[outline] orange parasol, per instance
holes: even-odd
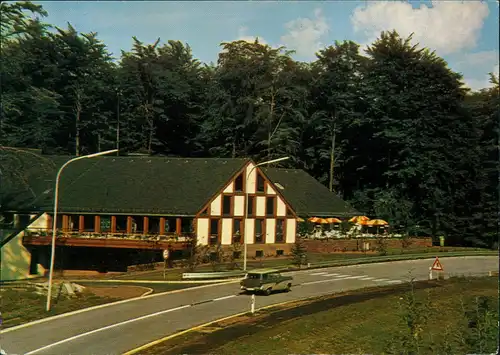
[[[320,224],[329,224],[329,223],[326,219],[317,217],[312,217],[307,220],[310,222]]]
[[[340,219],[336,218],[326,218],[326,221],[328,221],[328,223],[342,223],[342,221]]]
[[[369,220],[369,218],[365,216],[354,216],[356,217],[352,217],[349,221],[350,222],[363,225],[367,225],[366,224]]]
[[[367,225],[374,226],[379,226],[388,225],[389,223],[384,220],[380,219],[375,219],[367,222]]]

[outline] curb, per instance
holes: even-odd
[[[145,292],[145,293],[140,296],[142,298],[147,296],[153,293],[155,291],[151,288],[146,288],[148,289],[149,289],[149,290]]]
[[[111,279],[99,280],[86,279],[72,280],[68,280],[69,282],[76,283],[122,283],[151,284],[218,284],[230,281],[235,281],[240,279],[230,279],[208,280],[179,281],[175,281],[143,280],[128,280],[119,279],[115,280]]]

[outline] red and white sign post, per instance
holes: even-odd
[[[436,257],[436,258],[432,266],[432,267],[429,268],[429,280],[432,280],[433,278],[433,270],[443,272],[444,270],[442,265],[440,262],[438,257]]]

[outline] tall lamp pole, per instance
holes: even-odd
[[[55,187],[54,204],[53,221],[52,233],[51,248],[51,257],[49,273],[48,291],[46,305],[46,312],[50,311],[52,291],[53,271],[54,267],[55,253],[56,227],[57,227],[58,200],[59,181],[61,174],[65,167],[69,165],[69,164],[78,160],[87,159],[96,157],[117,152],[119,150],[115,149],[114,150],[110,150],[88,155],[80,156],[74,158],[69,160],[60,167],[57,174],[56,178]]]
[[[255,168],[259,166],[273,163],[289,159],[289,157],[283,157],[281,158],[275,159],[259,163],[253,166],[249,173],[247,175],[245,182],[246,183],[245,190],[245,207],[244,216],[245,226],[248,218],[248,202],[249,198],[248,189],[248,180],[250,176],[250,175]],[[243,270],[246,271],[247,269],[247,241],[246,234],[247,228],[245,228],[245,232],[243,237],[244,243],[244,259]],[[256,185],[256,181],[255,179],[255,183]]]

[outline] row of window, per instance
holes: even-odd
[[[230,216],[234,214],[234,206],[233,208],[234,200],[234,196],[224,195],[222,203],[222,215],[226,216]],[[265,215],[271,217],[275,216],[276,212],[276,197],[266,197],[266,202]],[[248,196],[248,206],[247,215],[252,217],[255,213],[255,196]]]
[[[242,172],[235,180],[234,183],[234,191],[237,192],[243,192],[244,190],[244,176]],[[258,192],[265,192],[265,181],[263,177],[260,173],[257,172],[256,175],[257,175],[256,190]]]
[[[210,219],[209,240],[209,244],[214,245],[220,243],[221,231],[221,219]],[[265,219],[254,219],[254,243],[265,243]],[[243,219],[233,219],[232,238],[232,243],[239,243],[243,242],[242,236],[243,232],[242,227]],[[275,225],[275,243],[285,242],[285,227],[286,219],[277,219]]]

